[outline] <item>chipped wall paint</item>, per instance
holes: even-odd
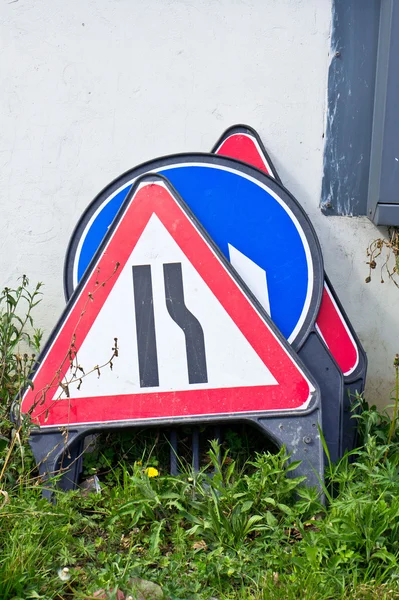
[[[38,308],[38,323],[49,333],[63,308],[62,267],[68,240],[81,213],[94,196],[116,176],[136,164],[166,153],[210,150],[222,132],[232,123],[245,122],[258,129],[285,184],[305,207],[313,221],[323,247],[326,269],[370,357],[368,392],[383,403],[393,382],[391,363],[397,348],[399,313],[395,308],[399,299],[398,290],[388,283],[382,287],[376,279],[366,286],[365,247],[380,232],[365,218],[325,217],[319,209],[322,176],[327,78],[331,59],[330,46],[331,0],[198,0],[152,0],[148,2],[130,2],[126,0],[70,0],[66,3],[20,1],[0,4],[0,109],[1,119],[0,142],[0,286],[13,285],[20,274],[25,273],[34,281],[44,281],[44,300]]]

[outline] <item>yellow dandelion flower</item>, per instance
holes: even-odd
[[[144,472],[146,473],[149,478],[156,477],[160,474],[159,473],[157,469],[153,467],[150,467],[146,468]]]

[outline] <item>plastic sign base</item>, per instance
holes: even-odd
[[[305,476],[307,486],[320,487],[323,480],[324,466],[324,457],[319,432],[321,428],[321,410],[317,407],[311,412],[303,415],[298,419],[288,415],[262,418],[247,417],[243,419],[241,415],[229,415],[228,419],[213,420],[212,424],[227,425],[229,420],[236,423],[243,420],[252,424],[259,428],[263,433],[279,447],[284,445],[290,456],[290,461],[302,461],[292,474],[296,477]],[[41,475],[47,483],[43,493],[44,497],[52,498],[54,489],[52,479],[53,474],[57,475],[57,487],[64,491],[76,489],[78,480],[82,469],[82,460],[84,449],[84,440],[87,435],[105,430],[110,431],[121,428],[120,424],[111,424],[103,428],[89,430],[85,427],[69,428],[67,434],[63,431],[50,431],[31,435],[30,444]],[[196,425],[202,422],[197,419],[191,424]],[[190,424],[192,420],[188,419],[185,424]]]

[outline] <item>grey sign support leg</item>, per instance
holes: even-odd
[[[39,472],[43,479],[48,482],[48,487],[43,488],[43,496],[49,499],[51,499],[53,493],[52,488],[54,484],[51,480],[53,476],[59,474],[58,485],[63,491],[75,489],[81,469],[83,446],[83,440],[85,432],[69,430],[67,433],[60,432],[42,433],[30,436],[30,443],[34,456],[39,468]]]
[[[280,418],[282,417],[260,419],[256,420],[257,424],[265,431],[266,435],[280,447],[284,445],[287,451],[291,456],[291,462],[298,460],[302,461],[294,473],[294,477],[301,476],[306,476],[306,485],[320,487],[323,481],[324,471],[324,462],[323,449],[319,431],[321,427],[321,415],[319,410],[316,410],[311,413],[300,418],[296,417]]]

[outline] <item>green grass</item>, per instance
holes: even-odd
[[[185,428],[179,431],[179,454],[184,458],[180,476],[168,475],[170,445],[162,431],[125,432],[102,435],[95,451],[85,456],[83,478],[96,473],[101,481],[102,493],[56,492],[54,505],[42,498],[43,483],[38,479],[27,441],[30,428],[29,417],[16,426],[8,416],[18,390],[27,382],[28,372],[40,345],[41,331],[33,328],[32,312],[39,300],[40,284],[31,293],[26,276],[16,289],[4,289],[0,297],[0,600],[60,600],[93,598],[102,589],[101,597],[118,598],[118,591],[136,597],[137,577],[160,584],[166,600],[269,600],[399,599],[399,447],[398,424],[399,384],[399,355],[395,359],[396,384],[392,399],[394,403],[393,418],[361,401],[362,411],[358,418],[360,447],[335,465],[327,462],[323,491],[305,488],[303,478],[295,477],[296,464],[290,464],[284,450],[273,451],[261,436],[238,425],[224,432],[224,446],[220,447],[214,441],[207,453],[202,453],[200,472],[194,473],[187,465],[190,460],[190,434]],[[201,429],[200,442],[212,438],[212,430]],[[149,477],[148,466],[157,477]]]
[[[93,463],[97,463],[102,487],[101,493],[83,496],[81,492],[57,492],[54,506],[41,498],[41,485],[26,477],[4,486],[10,497],[0,510],[0,596],[2,600],[40,598],[47,599],[90,598],[99,589],[108,590],[108,598],[115,597],[116,588],[132,594],[132,577],[140,577],[160,584],[167,599],[275,599],[399,598],[399,443],[395,432],[387,446],[391,423],[389,417],[366,407],[360,423],[365,442],[363,447],[327,469],[326,504],[320,502],[318,491],[304,487],[301,478],[295,478],[295,464],[289,466],[283,450],[278,453],[260,452],[247,462],[237,461],[213,442],[201,471],[193,474],[189,469],[177,477],[162,474],[167,445],[159,435],[154,435],[151,447],[149,434],[140,445],[133,436],[136,461],[126,454],[129,437],[124,433],[118,441],[110,440],[105,454],[98,451],[86,460],[86,471],[93,471]],[[158,468],[160,475],[151,478],[144,472],[148,464]],[[62,581],[57,572],[64,567],[69,567],[69,581]],[[231,455],[241,456],[241,448],[233,448]]]

